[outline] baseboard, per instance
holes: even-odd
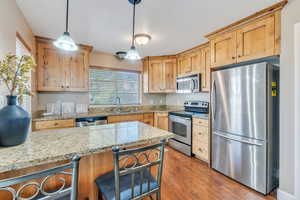
[[[277,200],[296,200],[296,197],[286,192],[279,189],[278,188],[277,195]]]

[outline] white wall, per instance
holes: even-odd
[[[296,100],[295,113],[295,121],[299,122],[295,124],[295,133],[299,134],[295,134],[295,144],[294,142],[295,148],[295,195],[296,199],[300,199],[300,134],[299,136],[300,130],[300,80],[300,23],[299,23],[295,25],[295,96]]]
[[[282,12],[282,41],[280,82],[281,80],[280,87],[280,124],[280,182],[279,199],[287,199],[295,194],[295,180],[300,178],[300,177],[295,177],[295,135],[300,133],[295,131],[295,125],[299,123],[299,118],[296,122],[295,113],[296,115],[295,107],[295,103],[300,103],[295,101],[295,93],[296,89],[299,90],[299,85],[295,88],[296,85],[295,78],[299,78],[298,73],[296,76],[295,56],[294,25],[300,21],[300,0],[290,0]]]

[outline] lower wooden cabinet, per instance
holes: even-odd
[[[194,153],[196,157],[204,161],[209,162],[209,131],[208,120],[196,118],[193,118],[193,124],[192,139],[193,137],[192,144],[192,149],[193,155]]]
[[[169,123],[168,114],[167,112],[158,112],[154,114],[154,126],[161,129],[168,131],[168,127]]]
[[[130,114],[126,115],[122,115],[110,116],[109,115],[107,119],[108,123],[115,123],[122,122],[135,121],[139,121],[143,122],[144,116],[143,118],[143,114]]]
[[[65,120],[59,120],[41,121],[35,121],[32,123],[32,127],[33,131],[45,130],[50,129],[70,128],[75,127],[75,120],[73,119],[69,119]]]
[[[152,113],[147,113],[142,117],[144,117],[143,121],[144,123],[149,125],[154,126],[154,114]]]
[[[147,113],[143,114],[131,114],[123,115],[109,116],[107,120],[108,120],[108,123],[128,122],[129,121],[139,121],[152,126],[154,125],[154,114],[152,113]]]

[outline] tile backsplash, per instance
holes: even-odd
[[[171,106],[181,106],[183,105],[185,101],[190,100],[196,100],[205,101],[209,102],[209,93],[194,93],[192,94],[167,94],[166,97],[166,105]]]

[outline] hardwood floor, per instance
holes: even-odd
[[[162,200],[275,200],[276,198],[270,195],[268,196],[264,196],[230,179],[211,169],[203,162],[195,158],[190,158],[168,147],[168,150],[165,154],[165,159],[162,183]]]

